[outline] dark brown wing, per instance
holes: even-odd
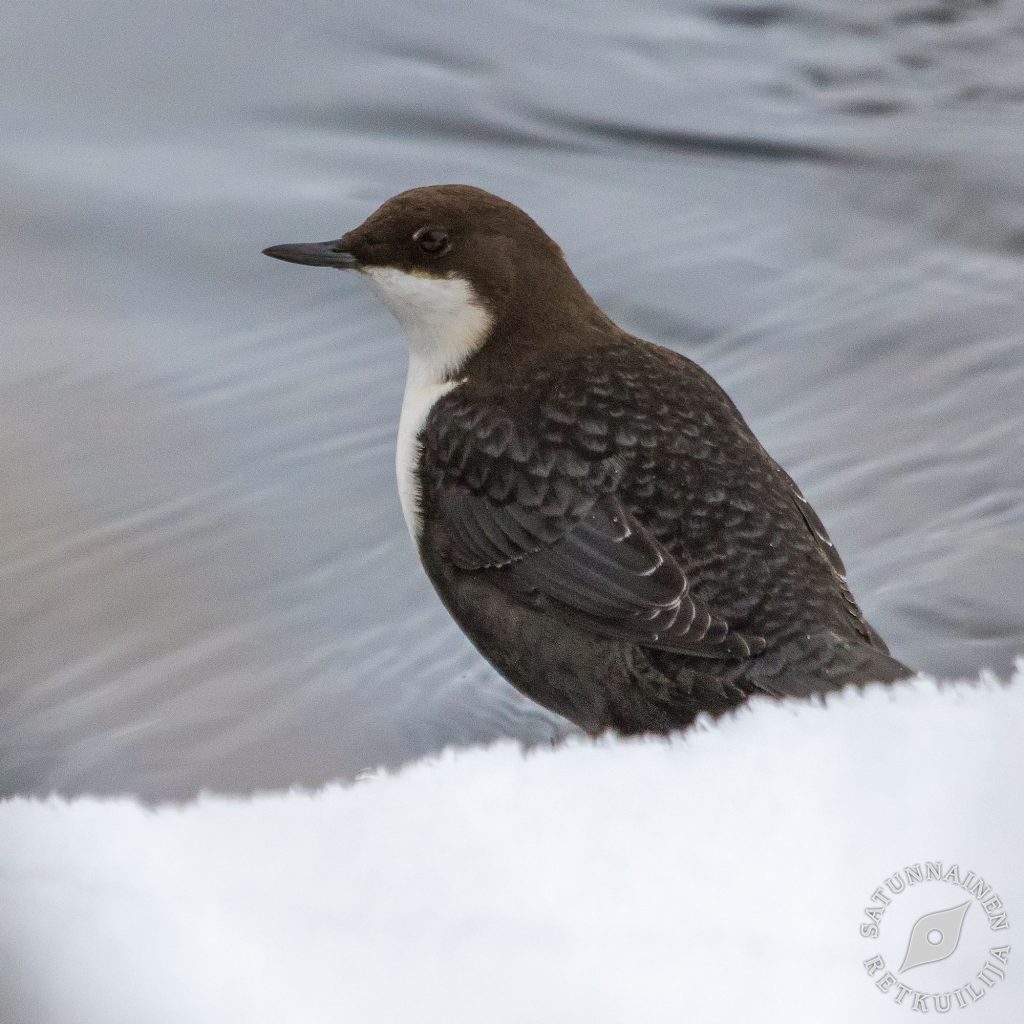
[[[615,492],[624,468],[615,456],[601,458],[570,447],[546,444],[542,437],[525,438],[503,411],[464,399],[448,402],[444,417],[431,417],[424,445],[424,471],[430,483],[430,516],[442,529],[451,563],[460,571],[485,574],[488,581],[514,600],[541,607],[586,631],[652,648],[711,658],[742,658],[765,649],[763,637],[739,634],[692,593],[685,568],[626,507]]]
[[[785,474],[792,491],[793,498],[810,532],[838,577],[842,580],[846,581],[846,571],[845,566],[826,529],[820,518],[792,479]]]
[[[844,611],[849,617],[857,633],[873,647],[887,656],[889,650],[883,639],[865,618],[849,587],[846,567],[824,524],[795,482],[783,468],[777,464],[763,447],[757,442],[767,464],[772,466],[786,488],[818,550],[830,567],[835,579],[836,589],[843,603]]]
[[[829,563],[836,577],[837,586],[845,606],[846,611],[852,621],[857,632],[875,648],[885,654],[889,653],[888,647],[878,633],[865,618],[850,589],[845,566],[826,529],[820,518],[792,479],[780,467],[779,472],[783,474],[791,489],[794,500],[810,532],[817,543],[818,547]]]

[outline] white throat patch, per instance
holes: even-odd
[[[413,539],[417,542],[422,526],[420,497],[417,471],[421,450],[419,437],[430,411],[437,400],[461,383],[447,379],[479,348],[492,324],[492,318],[480,302],[468,281],[460,277],[439,278],[405,272],[394,268],[367,267],[364,272],[384,302],[403,326],[409,340],[409,361],[405,393],[399,424],[396,459],[399,495],[405,520]]]

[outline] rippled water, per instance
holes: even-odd
[[[803,486],[837,540],[866,613],[904,661],[943,676],[1007,669],[1024,647],[1024,87],[1024,11],[998,2],[585,3],[295,2],[44,2],[7,5],[0,42],[3,327],[0,377],[0,790],[130,792],[153,798],[320,783],[459,743],[509,735],[543,743],[565,728],[493,675],[449,621],[418,567],[398,506],[391,465],[406,353],[396,326],[357,280],[274,264],[258,252],[276,240],[336,237],[398,189],[446,180],[479,184],[524,205],[561,243],[582,280],[622,326],[694,356],[726,386],[763,441]]]

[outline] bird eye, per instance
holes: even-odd
[[[449,237],[446,231],[440,228],[426,227],[417,231],[413,237],[421,251],[432,256],[442,255],[449,247]]]

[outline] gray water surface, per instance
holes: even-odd
[[[357,279],[274,264],[259,249],[277,241],[337,237],[399,189],[454,180],[484,186],[524,206],[562,245],[579,276],[621,326],[696,358],[724,384],[765,444],[801,484],[838,542],[863,609],[905,662],[943,677],[1007,671],[1024,646],[1024,15],[1018,4],[800,0],[786,3],[408,2],[42,2],[5,5],[0,43],[0,176],[4,246],[0,247],[0,792],[132,792],[150,799],[317,784],[459,744],[510,736],[546,743],[567,728],[494,676],[451,623],[423,577],[399,512],[392,465],[406,354],[398,329]]]

